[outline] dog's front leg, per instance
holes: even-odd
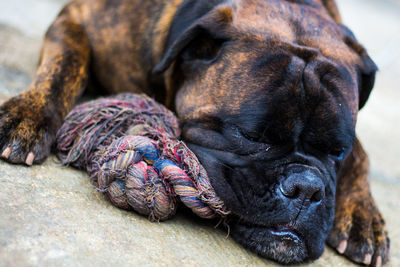
[[[39,66],[31,85],[22,93],[5,102],[0,108],[0,151],[2,157],[12,163],[25,163],[29,165],[43,161],[49,153],[57,130],[61,125],[63,118],[69,111],[77,98],[86,86],[88,75],[88,69],[90,50],[88,40],[71,5],[63,9],[56,20],[46,33],[45,39],[42,49]]]
[[[368,156],[362,147],[360,142],[356,139],[351,152],[345,161],[339,173],[336,198],[335,217],[334,227],[328,239],[328,244],[337,249],[338,252],[345,255],[354,261],[368,265],[379,266],[387,261],[389,250],[389,241],[385,227],[384,221],[375,203],[370,191],[370,187],[368,178],[369,172],[369,167]]]

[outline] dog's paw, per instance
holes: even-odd
[[[28,165],[42,162],[48,155],[55,136],[57,117],[55,113],[50,111],[49,105],[36,95],[28,94],[15,96],[3,104],[0,108],[0,153],[2,158],[12,163],[24,163]]]
[[[336,214],[333,228],[328,239],[328,244],[337,250],[339,254],[343,254],[353,261],[367,265],[380,266],[388,261],[389,255],[389,239],[385,227],[384,221],[372,197],[369,193],[367,195],[350,193],[345,196],[340,196],[336,203]]]

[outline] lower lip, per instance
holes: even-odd
[[[299,236],[292,231],[290,230],[278,230],[280,231],[274,230],[270,230],[270,233],[275,236],[282,240],[283,241],[293,242],[297,244],[302,242]]]

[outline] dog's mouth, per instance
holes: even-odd
[[[269,258],[284,264],[303,262],[305,260],[309,257],[305,240],[299,231],[291,224],[281,224],[270,227],[260,226],[258,225],[235,223],[232,228],[232,237],[243,246],[264,257]]]
[[[262,160],[256,160],[250,157],[244,157],[225,151],[206,148],[189,142],[189,146],[196,154],[209,174],[210,180],[218,195],[232,212],[229,221],[231,235],[238,243],[261,256],[284,264],[299,263],[308,260],[314,260],[322,255],[326,237],[333,222],[333,215],[334,211],[333,204],[334,198],[331,194],[318,201],[312,201],[312,197],[308,196],[306,192],[310,192],[315,188],[309,183],[300,184],[296,181],[304,181],[302,174],[307,178],[315,166],[321,166],[314,162],[306,165],[295,164],[289,165],[290,162],[302,162],[298,155],[294,156],[290,155],[282,160],[281,158],[272,160],[267,164]],[[292,177],[296,182],[291,188],[297,188],[290,197],[285,196],[280,187],[279,173],[290,168],[298,176]],[[320,177],[326,177],[319,172],[318,181],[323,183]],[[300,195],[298,185],[304,186]],[[326,190],[321,186],[321,192]],[[289,177],[285,172],[284,178]]]
[[[294,226],[290,224],[285,224],[287,225],[279,225],[273,228],[269,229],[265,229],[270,232],[271,235],[278,239],[281,239],[282,242],[292,242],[296,244],[303,242],[302,239],[301,234],[298,233]]]

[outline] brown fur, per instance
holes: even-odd
[[[258,95],[258,84],[252,82],[251,70],[244,70],[249,90],[239,91],[226,95],[233,85],[229,83],[230,77],[221,64],[208,69],[208,80],[194,80],[190,88],[200,88],[204,90],[200,96],[195,90],[178,91],[177,102],[173,103],[183,77],[181,72],[172,65],[163,77],[153,80],[147,79],[153,68],[162,58],[166,47],[167,38],[174,16],[183,0],[76,0],[64,8],[46,34],[39,66],[33,82],[25,92],[3,104],[0,111],[0,132],[2,149],[12,148],[10,154],[4,153],[2,157],[13,163],[24,163],[29,152],[34,152],[36,163],[43,161],[48,154],[56,132],[62,121],[89,83],[110,92],[145,92],[171,107],[175,107],[182,120],[191,120],[220,111],[218,100],[230,97],[225,108],[231,114],[239,113],[242,106],[253,104],[244,101],[250,94]],[[341,19],[334,0],[313,1],[308,7],[307,1],[287,1],[277,2],[273,5],[263,1],[243,0],[218,7],[219,24],[231,24],[226,33],[240,38],[250,31],[254,38],[254,51],[263,51],[264,47],[256,45],[266,40],[266,33],[299,44],[298,48],[305,57],[314,55],[313,49],[304,48],[301,44],[317,47],[325,57],[338,59],[344,67],[359,64],[359,55],[364,50],[349,38],[347,43],[354,43],[351,50],[342,42],[330,37],[333,32],[340,34],[336,22],[340,23]],[[382,219],[369,190],[367,157],[360,144],[356,140],[353,150],[341,169],[337,188],[335,225],[328,241],[335,248],[343,238],[349,241],[345,255],[358,262],[362,262],[366,253],[374,253],[373,264],[380,255],[386,263],[389,244]],[[257,59],[257,53],[249,54],[243,52],[230,59],[230,66],[240,68]],[[307,30],[302,39],[297,39],[288,22],[287,17],[297,18],[297,23]],[[351,105],[354,124],[358,108],[358,95],[349,90],[344,96]],[[287,116],[295,116],[297,110],[287,110]],[[270,74],[281,67],[270,65]],[[191,108],[196,112],[186,113],[184,108]],[[309,112],[314,111],[312,106],[308,106]],[[266,75],[265,80],[275,77]],[[218,79],[218,90],[214,85]]]
[[[333,229],[327,243],[336,248],[341,240],[348,240],[348,247],[344,254],[352,258],[356,261],[362,263],[366,254],[376,255],[372,258],[372,264],[375,264],[377,257],[380,256],[387,261],[389,246],[389,240],[384,225],[384,221],[371,195],[368,176],[369,176],[369,163],[367,154],[362,147],[360,142],[356,140],[351,153],[347,158],[342,167],[339,174],[336,201],[336,215]],[[359,240],[365,240],[365,243],[360,247]]]

